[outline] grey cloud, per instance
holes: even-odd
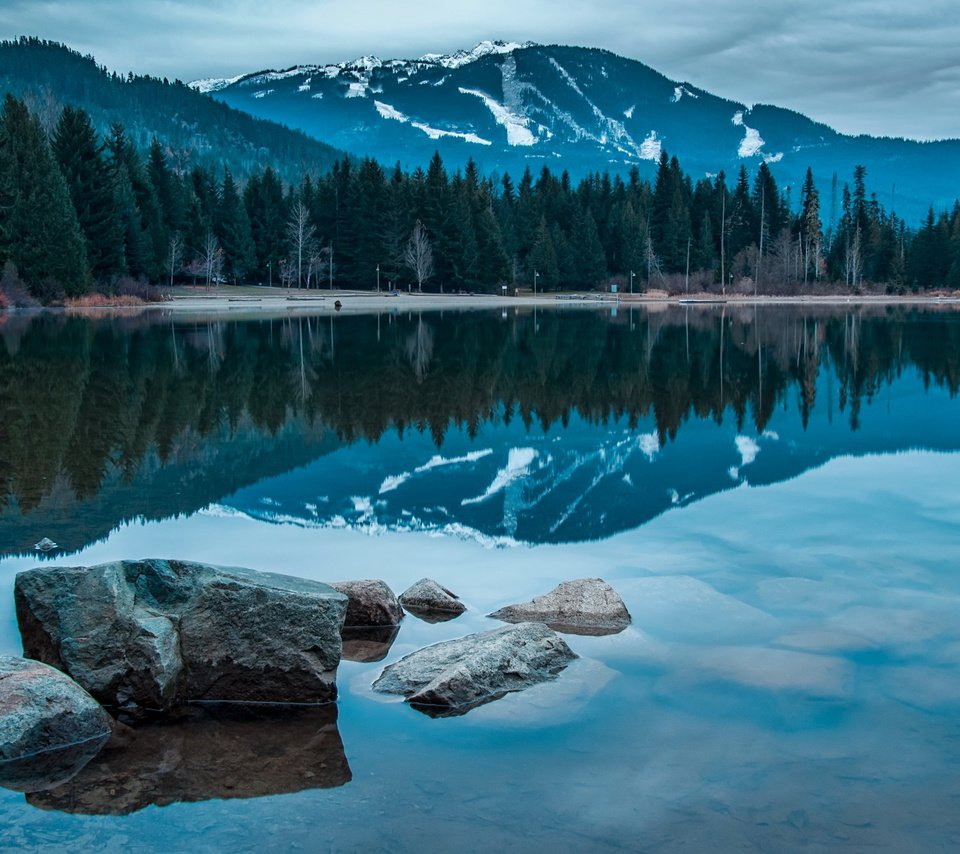
[[[134,5],[113,0],[0,0],[0,34],[33,34],[65,42],[116,70],[141,72],[188,80],[312,62],[340,61],[371,53],[386,57],[406,57],[470,46],[487,37],[603,47],[643,61],[665,74],[738,101],[772,103],[793,108],[844,131],[931,138],[960,135],[960,53],[960,25],[953,0],[929,0],[919,8],[888,0],[807,0],[803,4],[773,0],[760,4],[738,0],[676,0],[672,2],[593,0],[589,4],[572,0],[464,0],[451,11],[449,0],[421,0],[415,6],[390,0],[283,0],[267,4],[245,0],[198,3],[181,0],[142,0]]]

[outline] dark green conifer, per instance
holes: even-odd
[[[54,297],[59,287],[69,296],[76,296],[88,289],[90,281],[85,242],[65,181],[39,123],[22,102],[8,94],[0,118],[0,193],[0,233],[4,242],[0,249],[0,261],[11,260],[33,293],[43,298]]]

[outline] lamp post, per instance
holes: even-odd
[[[635,272],[631,270],[630,273],[630,294],[633,295],[633,284],[635,276]]]
[[[535,270],[534,272],[533,287],[533,292],[535,297],[537,291],[537,280],[540,276],[539,272]]]
[[[378,262],[376,269],[377,279],[377,291],[380,292],[380,266]]]
[[[268,261],[268,269],[269,285],[272,289],[272,261]]]

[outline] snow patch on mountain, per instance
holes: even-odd
[[[493,115],[495,121],[506,129],[508,144],[512,146],[532,146],[536,144],[536,138],[529,128],[529,121],[526,117],[513,112],[488,94],[479,90],[459,87],[460,93],[474,96],[480,98]]]
[[[658,161],[661,155],[662,149],[662,141],[659,139],[656,131],[651,130],[647,137],[641,142],[639,155],[642,159]]]
[[[636,108],[636,103],[624,111],[623,115],[628,119],[632,119]]]
[[[508,54],[520,49],[537,46],[532,42],[519,43],[496,40],[486,40],[481,42],[469,51],[459,50],[449,55],[430,53],[423,55],[420,61],[443,66],[447,68],[456,69],[489,55]]]
[[[588,132],[577,124],[569,113],[564,112],[560,117],[574,129],[578,139],[590,139],[605,147],[612,142],[621,153],[631,156],[637,156],[643,159],[650,159],[648,155],[652,149],[649,144],[644,155],[644,145],[638,146],[624,126],[622,122],[607,116],[584,92],[575,79],[555,58],[551,57],[549,61],[565,82],[587,105],[597,121],[599,133]],[[625,116],[630,119],[634,110],[632,106]],[[659,158],[659,147],[655,156]]]
[[[464,132],[441,129],[434,128],[421,122],[411,122],[411,126],[423,132],[430,138],[435,140],[444,137],[458,138],[470,143],[488,146],[492,146],[492,141],[483,138],[472,132]]]
[[[382,118],[408,124],[421,131],[432,139],[438,139],[442,137],[460,138],[467,142],[488,146],[492,145],[491,141],[482,138],[472,132],[463,132],[434,128],[422,122],[414,121],[391,105],[375,100],[374,105],[377,111]]]
[[[564,80],[578,95],[586,100],[586,97],[584,93],[577,83],[574,77],[564,68],[560,64],[555,58],[551,57],[549,60],[551,64],[558,72]]]
[[[352,81],[348,83],[348,87],[344,97],[347,98],[356,98],[365,97],[369,89],[369,80],[361,80],[359,81]]]
[[[239,81],[242,85],[249,86],[259,86],[267,83],[280,81],[307,74],[316,73],[321,70],[316,66],[298,66],[281,71],[267,71],[252,75],[248,77],[242,77]]]
[[[699,96],[681,83],[680,85],[675,86],[673,95],[670,100],[674,103],[678,102],[685,96],[690,98],[697,99]]]
[[[743,111],[737,111],[734,115],[731,120],[734,125],[744,128],[745,134],[738,147],[738,157],[743,158],[748,158],[757,155],[765,142],[760,135],[759,131],[746,125],[744,121],[744,115]]]
[[[398,121],[402,123],[409,123],[409,118],[392,106],[376,100],[374,102],[375,108],[382,118]]]
[[[252,97],[257,99],[261,99],[273,93],[276,90],[270,89],[261,90],[254,93]]]
[[[228,87],[242,80],[246,76],[242,74],[231,78],[211,78],[193,81],[188,85],[193,89],[203,94],[207,94],[219,91]]]
[[[308,77],[303,83],[299,85],[298,90],[299,92],[303,92],[310,91],[312,82],[312,77]]]

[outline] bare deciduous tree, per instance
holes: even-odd
[[[310,244],[309,251],[306,281],[307,290],[311,288],[311,284],[315,279],[317,288],[319,285],[319,280],[323,270],[326,255],[325,251],[318,242],[314,241]]]
[[[298,289],[303,284],[304,261],[309,262],[315,235],[315,227],[310,223],[308,207],[299,200],[293,207],[287,226],[288,237],[291,247],[292,258],[291,262]]]
[[[434,273],[432,248],[426,231],[421,221],[417,220],[404,253],[404,262],[418,280],[418,291],[422,291],[423,282],[430,278]]]
[[[224,261],[224,253],[216,237],[212,231],[208,231],[199,258],[201,263],[207,286],[209,286],[220,279]]]
[[[169,282],[171,288],[173,286],[174,276],[180,271],[183,259],[183,253],[184,243],[182,234],[178,231],[171,235],[168,246],[168,251],[165,262],[166,271],[169,275]]]

